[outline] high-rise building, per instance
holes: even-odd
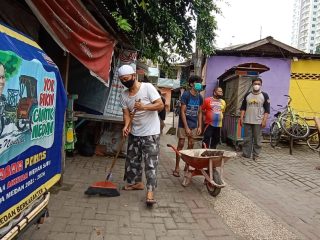
[[[291,42],[292,46],[297,48],[308,53],[320,53],[320,0],[294,0],[293,22],[292,29],[292,37]]]

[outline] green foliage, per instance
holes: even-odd
[[[195,0],[194,3],[195,15],[197,19],[197,27],[196,34],[197,38],[196,40],[198,45],[202,51],[204,55],[209,55],[213,53],[214,47],[214,40],[216,36],[215,31],[217,27],[217,24],[215,20],[215,17],[208,12],[208,9],[217,13],[220,13],[220,9],[217,8],[214,4],[212,0]]]
[[[214,14],[219,13],[219,10],[212,0],[127,0],[111,1],[103,0],[110,11],[116,14],[115,18],[121,28],[120,23],[124,25],[123,19],[127,20],[127,24],[131,26],[131,31],[127,32],[136,47],[139,51],[139,58],[143,57],[165,64],[169,63],[170,54],[176,54],[186,58],[192,54],[192,45],[195,39],[205,55],[213,54],[216,25]]]
[[[4,66],[5,70],[5,76],[7,81],[17,73],[21,65],[22,61],[22,59],[14,53],[10,51],[0,51],[0,63]]]
[[[122,16],[120,16],[117,12],[113,12],[111,13],[112,15],[115,19],[119,28],[127,32],[130,32],[132,29],[131,25],[128,23],[126,19],[122,18]]]
[[[320,54],[320,43],[316,48],[315,52],[316,54]]]

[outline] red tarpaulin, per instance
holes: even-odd
[[[55,40],[64,50],[69,52],[91,71],[92,75],[97,75],[100,80],[106,85],[108,86],[109,80],[109,74],[113,51],[116,41],[116,40],[99,25],[93,17],[85,8],[79,0],[25,0],[39,20]]]

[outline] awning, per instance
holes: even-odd
[[[109,80],[109,74],[114,47],[116,43],[115,39],[107,32],[103,28],[86,9],[79,0],[26,0],[33,12],[52,37],[62,49],[71,53],[76,58],[86,67],[90,70],[91,73],[108,86]]]
[[[148,67],[148,77],[159,77],[159,69],[157,68],[152,67]]]
[[[163,87],[167,88],[174,89],[180,88],[180,81],[176,79],[160,78],[158,78],[157,88],[158,87]]]

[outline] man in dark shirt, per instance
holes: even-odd
[[[203,99],[200,93],[203,90],[201,77],[195,75],[190,77],[188,81],[191,89],[185,91],[181,97],[181,107],[179,119],[177,135],[179,140],[178,141],[178,145],[177,149],[182,150],[185,142],[185,138],[189,139],[188,140],[188,149],[193,149],[194,144],[193,140],[196,135],[200,135],[202,131],[202,114],[201,107],[203,103]],[[176,158],[176,164],[173,174],[176,178],[180,176],[180,169],[179,167],[180,157],[177,153]],[[185,170],[188,169],[186,165]]]

